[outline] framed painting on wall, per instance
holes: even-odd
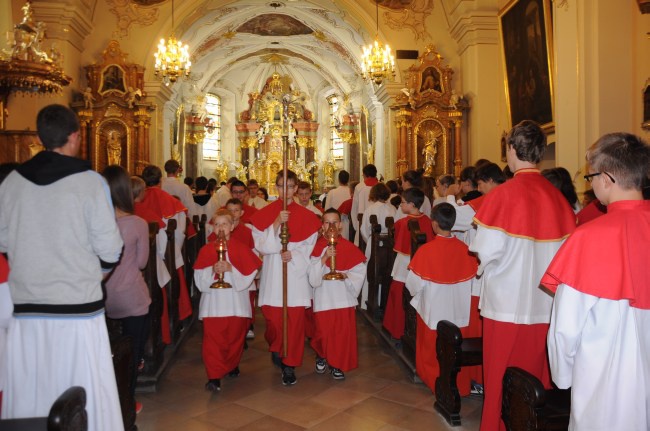
[[[523,120],[534,120],[546,130],[551,131],[554,127],[552,48],[552,21],[550,0],[511,0],[499,13],[499,21],[506,81],[506,95],[511,125],[515,125]]]

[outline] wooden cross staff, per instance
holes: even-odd
[[[288,129],[289,125],[288,116],[288,103],[283,99],[282,131],[283,149],[283,211],[287,211],[287,196],[288,182],[287,178],[288,164]],[[282,265],[282,280],[283,284],[282,288],[283,302],[283,344],[282,357],[286,358],[288,354],[288,263],[283,260]],[[282,252],[286,252],[288,248],[289,237],[288,224],[286,222],[282,223],[280,236],[282,247]]]

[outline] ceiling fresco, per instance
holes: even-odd
[[[301,22],[294,18],[283,14],[265,14],[256,17],[248,21],[235,30],[240,33],[249,33],[264,36],[290,36],[310,34],[314,31]]]

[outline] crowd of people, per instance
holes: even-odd
[[[166,162],[163,170],[150,164],[136,177],[117,165],[108,166],[101,174],[92,171],[88,162],[76,158],[80,144],[79,124],[74,112],[60,105],[51,105],[38,112],[37,129],[45,150],[0,179],[0,251],[8,256],[8,264],[0,254],[0,382],[3,418],[46,416],[54,400],[71,385],[86,388],[89,429],[123,429],[105,318],[120,321],[123,333],[132,337],[134,355],[130,389],[134,394],[138,369],[142,369],[151,300],[142,272],[150,253],[156,253],[158,283],[162,288],[171,277],[163,262],[167,236],[158,233],[156,250],[148,250],[147,222],[156,222],[162,231],[170,220],[177,221],[176,266],[181,284],[179,318],[193,315],[181,250],[191,215],[207,215],[207,242],[194,263],[194,282],[201,295],[198,314],[203,330],[203,358],[209,391],[220,391],[224,376],[238,377],[246,338],[254,337],[254,313],[258,306],[267,326],[264,335],[284,386],[297,384],[295,368],[303,365],[306,339],[314,352],[314,372],[340,380],[358,366],[355,309],[367,303],[366,262],[372,250],[358,246],[370,242],[369,218],[374,214],[385,233],[387,217],[394,218],[395,261],[385,309],[383,325],[396,342],[404,335],[403,291],[409,290],[417,316],[416,371],[431,391],[439,374],[435,352],[437,323],[446,319],[459,327],[464,336],[483,336],[483,369],[463,369],[458,377],[461,396],[478,389],[484,394],[481,430],[505,429],[501,417],[501,383],[507,366],[521,367],[539,379],[545,387],[572,388],[570,429],[650,429],[650,250],[650,203],[647,199],[650,147],[637,136],[623,133],[606,134],[588,149],[587,160],[594,197],[582,209],[570,174],[564,168],[537,169],[546,148],[546,135],[536,123],[526,120],[513,127],[505,139],[509,175],[496,164],[482,159],[455,176],[424,177],[422,170],[408,170],[398,180],[380,182],[374,164],[363,167],[363,182],[351,184],[349,172],[339,171],[339,185],[314,201],[312,186],[290,171],[275,178],[278,198],[269,202],[269,194],[252,179],[245,183],[234,177],[220,185],[204,177],[180,181],[181,165],[173,159]],[[412,258],[408,223],[415,220],[427,239]],[[289,321],[284,334],[283,313]]]

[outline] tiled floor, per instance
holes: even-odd
[[[451,428],[433,409],[434,396],[425,385],[410,383],[404,373],[362,319],[358,318],[359,369],[346,373],[346,380],[334,381],[328,373],[320,375],[314,372],[314,353],[308,346],[305,350],[305,359],[302,367],[296,369],[298,384],[287,388],[281,384],[280,371],[272,365],[263,334],[263,319],[259,312],[256,318],[256,338],[249,341],[249,349],[245,351],[240,365],[241,373],[239,377],[222,379],[222,391],[212,394],[203,388],[207,380],[201,358],[202,332],[200,322],[194,326],[188,339],[178,352],[174,362],[162,380],[156,393],[137,394],[137,399],[143,403],[144,408],[137,418],[139,431],[266,430],[278,431],[285,430],[359,431],[372,430],[390,431],[397,430],[453,430],[458,431],[477,430],[480,420],[482,401],[472,397],[463,399],[461,414],[463,426]]]

